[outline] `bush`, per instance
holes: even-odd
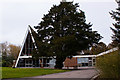
[[[112,78],[116,80],[120,79],[120,53],[117,51],[113,51],[115,52],[112,52],[108,54],[98,57],[96,61],[97,61],[96,67],[100,70],[100,78]]]
[[[2,56],[2,67],[12,67],[13,63],[13,59],[15,59],[11,56]]]

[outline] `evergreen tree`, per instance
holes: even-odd
[[[112,40],[116,43],[118,44],[116,45],[120,47],[120,7],[115,10],[117,11],[111,11],[110,14],[112,18],[117,22],[115,23],[113,23],[114,28],[111,27],[112,32],[113,30],[114,35],[112,36]]]
[[[108,49],[105,43],[101,42],[99,42],[99,43],[93,46],[92,47],[90,51],[93,55],[95,55],[99,54],[108,50]]]
[[[54,5],[50,10],[48,14],[44,15],[43,20],[36,26],[34,27],[36,28],[40,38],[39,37],[40,41],[45,49],[49,52],[48,53],[47,55],[54,56],[56,56],[56,64],[55,68],[57,68],[61,69],[63,67],[63,63],[66,58],[66,57],[70,57],[77,54],[76,52],[79,51],[86,49],[90,47],[95,43],[99,43],[98,42],[101,38],[100,34],[97,33],[97,31],[92,31],[91,25],[90,23],[86,23],[85,15],[83,11],[82,10],[78,10],[79,5],[76,3],[77,4],[73,4],[73,2],[61,2],[58,6]],[[44,53],[45,50],[43,50],[43,53]],[[38,53],[41,54],[43,54],[42,53]]]

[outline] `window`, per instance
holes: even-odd
[[[93,59],[93,62],[95,62],[95,59]]]
[[[33,63],[32,59],[26,59],[25,62],[25,67],[32,67],[33,65]]]
[[[88,63],[82,63],[82,66],[88,66]]]
[[[89,62],[88,58],[77,58],[77,62],[78,64],[81,63],[88,63]]]

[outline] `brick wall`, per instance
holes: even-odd
[[[64,62],[64,67],[73,67],[77,66],[77,58],[72,57],[74,58],[69,59],[71,58],[66,58],[66,60]]]

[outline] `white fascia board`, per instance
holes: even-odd
[[[111,49],[105,52],[103,52],[97,55],[78,55],[72,57],[96,57],[104,55],[114,51],[118,50],[117,46],[116,48]]]
[[[18,58],[32,58],[32,56],[21,56]]]
[[[30,28],[29,26],[29,28],[30,34],[32,38],[33,43],[34,45],[36,49],[37,48],[36,44],[34,44],[35,43],[35,40],[32,34],[32,32]]]
[[[38,58],[54,58],[55,60],[56,56],[51,56],[47,57],[43,56]]]
[[[17,67],[18,62],[23,49],[27,36],[29,31],[29,27],[28,27],[25,37],[23,41],[22,46],[20,51],[16,62],[15,67]]]
[[[83,57],[81,58],[86,57],[96,57],[96,55],[77,55],[72,57],[78,58]]]
[[[111,53],[112,52],[118,50],[117,46],[116,48],[111,49],[105,52],[103,52],[97,55],[96,57],[100,56]]]
[[[34,38],[33,37],[32,32],[30,28],[29,26],[29,28],[30,34],[32,38],[32,41],[35,42]]]

